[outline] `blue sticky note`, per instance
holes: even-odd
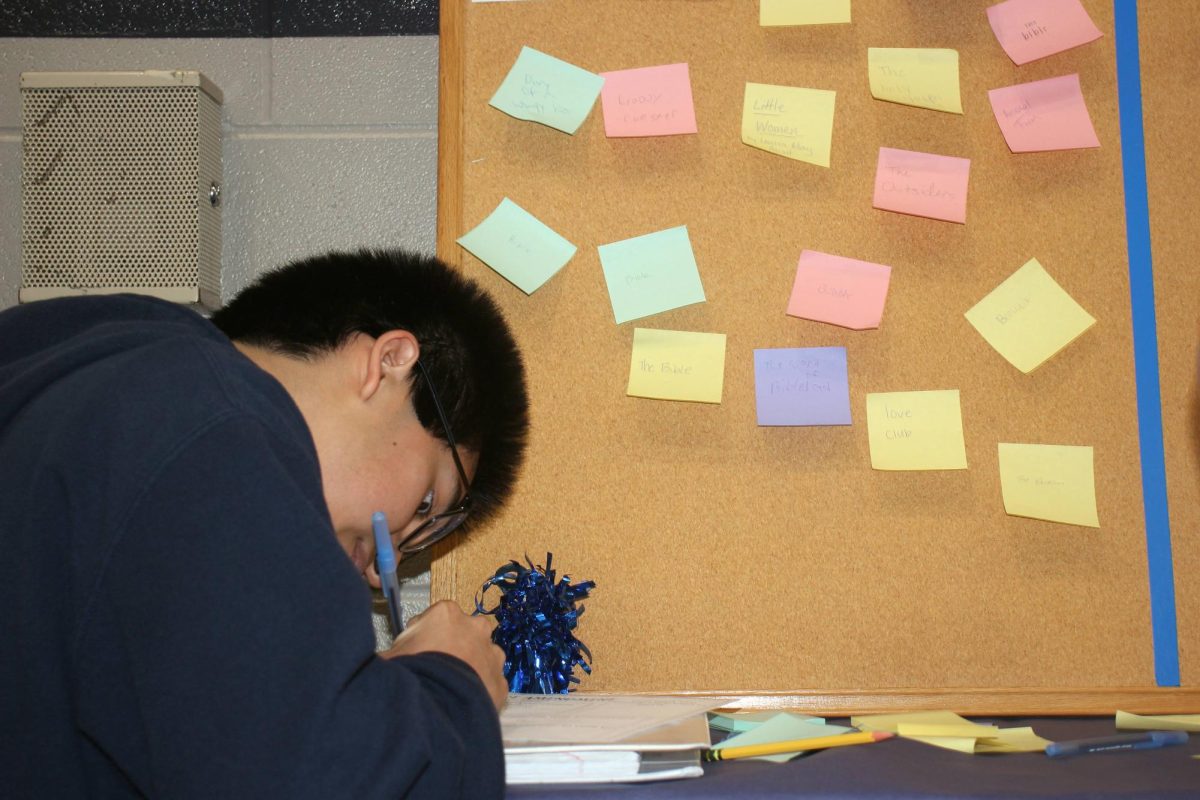
[[[618,324],[706,300],[686,226],[680,226],[601,246],[598,250],[615,318]]]
[[[846,348],[842,347],[796,348],[755,349],[754,356],[757,418],[759,426],[818,426],[851,424]]]
[[[577,247],[506,197],[494,211],[476,227],[458,239],[458,243],[527,294],[531,294],[562,268],[575,254]]]
[[[518,119],[538,122],[573,135],[589,114],[603,87],[604,79],[598,75],[529,47],[525,46],[507,75],[491,99],[490,105]]]

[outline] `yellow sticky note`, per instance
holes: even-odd
[[[1092,447],[1052,445],[999,443],[999,467],[1005,512],[1011,515],[1091,527],[1099,527],[1096,504]]]
[[[1035,258],[1030,260],[966,313],[965,317],[992,347],[1022,372],[1028,374],[1054,355],[1092,326],[1096,321],[1058,285]]]
[[[1183,730],[1193,732],[1200,732],[1200,714],[1144,716],[1118,710],[1115,719],[1115,727],[1120,730]]]
[[[635,328],[627,394],[631,396],[670,400],[720,403],[722,397],[726,334],[690,332]]]
[[[742,140],[745,144],[793,159],[829,168],[836,92],[827,90],[748,83],[745,87],[742,123]]]
[[[909,737],[929,736],[934,737],[973,737],[977,738],[995,736],[999,735],[999,727],[992,725],[984,725],[970,722],[952,723],[924,723],[900,722],[897,732],[900,736]]]
[[[1043,752],[1050,741],[1037,735],[1031,727],[1001,728],[996,736],[981,738],[977,743],[975,753],[1000,753]]]
[[[925,725],[971,725],[970,721],[951,711],[922,711],[920,712],[903,712],[892,714],[860,715],[851,718],[851,725],[863,731],[882,731],[894,733],[899,733],[900,724]]]
[[[760,0],[760,26],[789,26],[844,23],[851,23],[851,0]]]
[[[873,48],[868,48],[869,83],[872,95],[876,99],[962,115],[959,81],[959,54],[953,49],[908,48]]]
[[[867,418],[872,468],[880,470],[947,470],[967,468],[959,390],[940,390],[867,394]]]

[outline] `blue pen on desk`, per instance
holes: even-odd
[[[1057,758],[1092,753],[1153,749],[1178,744],[1185,744],[1188,740],[1188,733],[1184,731],[1150,731],[1142,733],[1135,733],[1096,738],[1051,743],[1044,749],[1048,756]]]
[[[398,636],[403,630],[403,619],[400,603],[398,579],[396,573],[396,558],[385,514],[381,512],[375,512],[372,516],[372,525],[376,547],[376,561],[382,589],[387,604],[393,636]]]

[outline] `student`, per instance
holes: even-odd
[[[7,797],[399,798],[484,798],[504,795],[503,758],[496,710],[504,700],[503,653],[491,643],[489,622],[441,602],[412,620],[388,652],[375,655],[367,581],[375,582],[371,513],[386,512],[399,554],[410,554],[496,511],[512,490],[528,427],[523,363],[496,304],[477,287],[437,260],[396,251],[311,257],[264,276],[207,321],[187,308],[131,295],[48,300],[0,312],[0,793]]]

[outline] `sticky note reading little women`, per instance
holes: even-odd
[[[775,154],[829,168],[836,92],[816,89],[747,83],[745,87],[742,123],[742,139],[743,143]]]
[[[1023,373],[1030,373],[1095,324],[1095,319],[1056,283],[1035,258],[1030,260],[966,313],[966,318],[992,347]]]
[[[970,159],[880,147],[874,190],[873,204],[874,208],[959,223],[965,223]]]
[[[635,328],[627,393],[631,396],[669,400],[720,403],[722,397],[726,339],[725,334],[703,333]]]
[[[1003,500],[1006,514],[1090,527],[1099,527],[1094,482],[1093,447],[1080,446],[999,443],[999,463]]]
[[[490,105],[518,119],[538,122],[573,135],[589,114],[603,86],[603,78],[574,65],[526,46],[522,50],[513,66],[491,99]]]
[[[879,470],[954,470],[967,468],[959,390],[870,393],[866,396],[868,431],[872,468]]]
[[[952,113],[962,114],[959,84],[959,55],[955,49],[883,48],[868,48],[868,65],[871,93],[876,99]]]

